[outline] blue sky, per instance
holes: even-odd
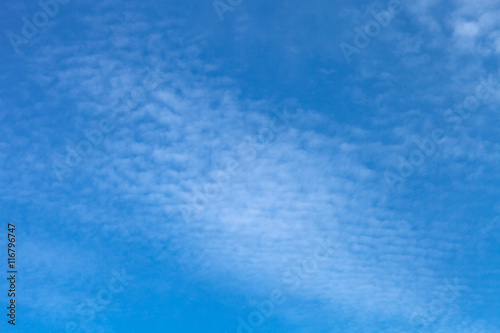
[[[342,1],[189,1],[77,1],[7,1],[1,10],[0,113],[0,210],[5,228],[0,244],[5,249],[7,222],[16,223],[18,267],[17,327],[0,322],[1,332],[287,332],[297,333],[404,332],[500,332],[500,217],[500,115],[500,4],[494,0]],[[8,283],[2,277],[1,300],[6,307]]]

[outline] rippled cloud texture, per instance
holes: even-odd
[[[44,0],[40,2],[6,1],[1,12],[0,170],[2,225],[12,220],[17,225],[19,271],[18,322],[15,328],[2,319],[1,332],[294,332],[440,332],[500,333],[500,245],[499,240],[500,186],[500,4],[494,0],[344,1],[190,1]],[[5,278],[0,287],[7,291]]]

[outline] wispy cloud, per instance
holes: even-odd
[[[255,309],[254,303],[270,299],[273,289],[282,290],[287,297],[262,324],[263,329],[280,319],[302,332],[319,313],[330,314],[315,331],[344,331],[413,331],[415,314],[423,308],[426,328],[449,332],[461,329],[494,331],[498,322],[482,323],[476,312],[463,323],[468,304],[490,304],[489,293],[477,286],[476,267],[494,290],[496,272],[483,272],[489,264],[482,262],[496,246],[498,206],[495,189],[499,157],[496,130],[499,92],[477,82],[488,74],[488,67],[479,60],[466,61],[462,58],[495,53],[496,26],[493,1],[454,2],[449,14],[435,11],[442,2],[419,1],[410,4],[375,43],[394,45],[389,51],[375,46],[346,69],[330,59],[343,37],[352,33],[347,24],[331,46],[316,47],[320,39],[307,41],[292,30],[284,37],[269,35],[254,21],[253,10],[262,4],[249,4],[238,17],[228,39],[236,51],[214,55],[222,37],[210,30],[192,33],[184,19],[164,19],[135,3],[106,14],[110,2],[97,4],[76,21],[87,29],[72,40],[46,45],[25,59],[29,69],[16,98],[5,98],[0,102],[3,137],[0,141],[1,168],[2,200],[13,216],[27,220],[23,237],[26,268],[27,317],[35,323],[39,313],[60,313],[59,319],[43,319],[44,328],[62,330],[63,323],[76,320],[75,309],[89,297],[105,297],[114,267],[127,267],[127,274],[138,277],[135,286],[110,303],[108,315],[95,321],[108,331],[120,324],[117,308],[129,313],[140,293],[161,295],[171,309],[183,307],[194,295],[181,295],[167,285],[186,280],[208,293],[232,293],[242,296],[233,315],[213,310],[233,332]],[[427,162],[415,168],[401,192],[387,192],[384,171],[397,169],[400,155],[409,159],[419,143]],[[248,58],[232,59],[247,36],[256,45],[269,46],[269,59],[261,57],[268,74],[249,73]],[[465,290],[436,314],[433,307],[441,298],[442,285],[455,279]],[[294,84],[270,74],[284,49],[290,51],[282,62],[298,64],[287,79],[301,79]],[[321,239],[329,239],[336,249],[312,270],[306,266]],[[446,110],[469,95],[481,101],[486,91],[492,94],[469,118],[460,109]],[[54,157],[68,148],[77,153],[74,162],[66,155],[55,161],[73,172],[60,183],[54,179]],[[285,27],[291,17],[318,22],[328,21],[312,4],[305,16],[293,11],[281,21]],[[316,82],[306,74],[325,67],[334,68],[325,75],[334,79]],[[338,16],[342,23],[361,9],[342,3]],[[282,80],[283,92],[270,92],[259,85],[266,80]],[[431,144],[436,128],[445,130],[446,140]],[[162,82],[149,89],[144,85],[159,72]],[[153,11],[176,13],[174,5],[155,7]],[[221,298],[216,300],[228,308],[231,301]],[[222,25],[212,10],[209,18]],[[444,127],[453,121],[453,130]]]

